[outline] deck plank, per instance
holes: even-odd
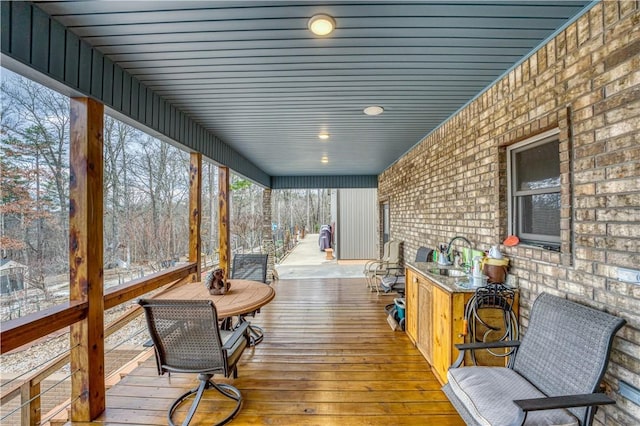
[[[275,282],[276,298],[251,321],[265,329],[265,340],[256,347],[246,350],[239,364],[239,378],[219,380],[232,383],[241,390],[244,400],[242,409],[232,425],[427,425],[460,426],[464,424],[446,398],[426,362],[404,333],[391,330],[386,321],[384,306],[393,302],[393,296],[372,294],[367,290],[364,280],[355,279],[282,280]],[[154,359],[150,358],[107,392],[107,410],[94,422],[106,425],[145,425],[166,424],[166,409],[175,397],[197,384],[195,375],[173,374],[169,377],[158,377]],[[226,407],[212,391],[205,396],[191,425],[212,424]],[[188,407],[176,414],[179,421]]]

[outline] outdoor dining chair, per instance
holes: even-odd
[[[239,253],[234,255],[231,279],[244,279],[262,282],[266,284],[268,254],[250,253]],[[245,323],[249,324],[250,346],[255,346],[263,340],[264,336],[264,331],[262,328],[252,324],[246,320],[246,316],[250,316],[254,317],[259,310],[247,314],[239,316],[239,323]]]
[[[178,407],[190,396],[196,394],[182,425],[187,426],[193,417],[205,391],[213,388],[226,397],[236,402],[235,407],[230,414],[216,424],[221,425],[230,421],[239,412],[242,402],[242,395],[236,387],[226,383],[217,383],[212,380],[214,374],[220,374],[227,378],[232,376],[237,379],[237,364],[244,350],[249,345],[248,324],[242,324],[233,331],[219,330],[217,312],[215,306],[211,300],[177,300],[141,299],[138,303],[144,308],[147,324],[154,346],[159,375],[166,373],[198,373],[199,386],[183,394],[172,403],[168,410],[168,424],[174,426],[173,416]]]

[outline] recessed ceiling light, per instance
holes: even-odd
[[[322,140],[326,140],[329,139],[330,135],[328,133],[324,132],[323,132],[319,134],[318,133],[318,138]]]
[[[384,112],[384,108],[380,106],[370,106],[365,108],[364,108],[363,112],[367,115],[374,116],[379,115]]]
[[[327,156],[324,156],[321,158],[321,162],[324,163],[328,163],[329,161]]]
[[[310,18],[308,22],[308,27],[310,31],[316,35],[321,36],[325,36],[329,34],[334,30],[336,25],[335,20],[331,16],[324,14],[318,14]]]

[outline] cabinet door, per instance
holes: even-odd
[[[433,314],[432,297],[432,285],[422,280],[419,280],[418,291],[418,332],[417,345],[423,355],[430,364],[432,363],[432,318]]]
[[[417,342],[418,318],[418,283],[417,276],[411,270],[407,269],[406,272],[406,286],[405,290],[406,302],[406,332],[414,344]]]
[[[438,287],[434,285],[431,292],[433,310],[432,321],[432,332],[433,336],[432,355],[432,360],[431,364],[436,374],[441,382],[446,382],[446,373],[452,362],[451,356],[452,340],[452,321],[451,314],[452,310],[451,301],[451,295]]]

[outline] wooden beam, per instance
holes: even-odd
[[[230,198],[229,177],[230,174],[229,167],[218,167],[219,173],[218,186],[219,184],[219,194],[218,198],[219,202],[219,266],[224,269],[227,277],[231,277],[231,261],[230,238],[230,225],[229,196]]]
[[[189,180],[190,184],[189,201],[189,261],[197,263],[197,269],[194,275],[194,281],[200,281],[201,271],[201,217],[202,207],[201,203],[202,183],[202,154],[198,153],[190,153],[190,167]]]
[[[16,319],[3,322],[0,331],[0,354],[5,354],[22,346],[33,342],[48,335],[71,325],[86,318],[88,309],[88,303],[75,301],[54,306]],[[162,286],[183,279],[196,272],[196,263],[191,263],[184,265],[176,266],[118,286],[109,288],[104,294],[104,309],[106,310],[145,294]]]
[[[38,312],[33,313],[20,318],[8,321],[2,323],[2,329],[0,333],[0,353],[4,354],[36,340],[86,318],[88,304],[85,302],[70,302],[51,307]]]
[[[196,272],[196,266],[194,262],[189,264],[172,267],[139,279],[133,280],[122,285],[109,288],[105,293],[104,298],[104,308],[107,310],[133,299],[141,296],[164,285],[174,282]]]
[[[71,98],[70,109],[70,208],[69,235],[70,287],[70,301],[88,301],[87,315],[84,320],[71,325],[70,336],[72,383],[71,396],[71,422],[93,421],[105,408],[103,261],[103,128],[104,106],[91,98]]]

